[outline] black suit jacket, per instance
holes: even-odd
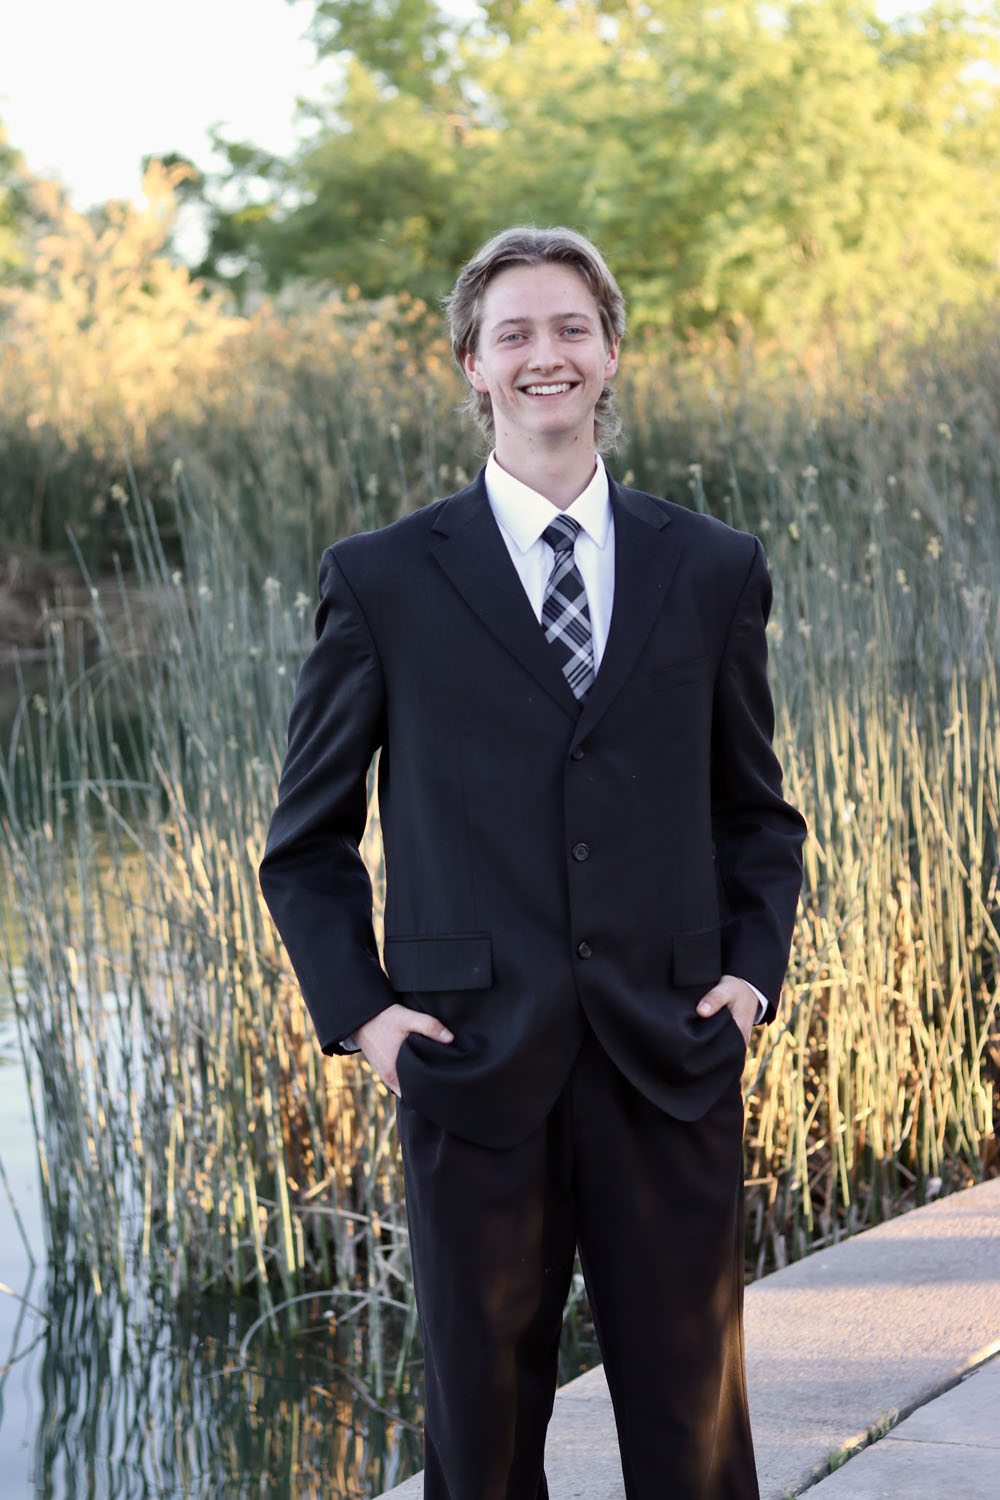
[[[784,977],[801,874],[802,819],[782,799],[766,670],[765,629],[771,587],[756,539],[640,492],[610,484],[615,528],[615,595],[608,645],[592,691],[581,708],[542,635],[493,517],[481,474],[468,488],[378,532],[354,536],[327,550],[322,559],[316,645],[301,671],[290,722],[288,751],[261,871],[262,888],[288,950],[324,1050],[332,1052],[366,1020],[395,1000],[437,1015],[456,1035],[449,1046],[414,1035],[403,1045],[398,1068],[403,1099],[454,1133],[491,1145],[513,1144],[541,1122],[562,1088],[587,1023],[622,1071],[655,1103],[680,1118],[698,1118],[743,1068],[744,1041],[728,1010],[706,1021],[694,1013],[698,999],[726,971],[751,981],[775,1003]],[[379,791],[387,880],[384,954],[381,963],[371,925],[370,886],[356,847],[365,825],[369,766],[379,748]]]

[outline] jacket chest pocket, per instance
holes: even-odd
[[[649,690],[653,692],[664,691],[709,678],[713,671],[713,658],[708,654],[703,654],[698,656],[674,662],[652,670],[646,680]]]

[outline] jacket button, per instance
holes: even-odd
[[[587,959],[592,956],[592,949],[588,942],[582,940],[577,946],[576,952],[578,957],[582,959]]]
[[[578,862],[586,861],[590,855],[590,848],[588,844],[584,842],[578,842],[573,846],[571,851],[573,859]]]
[[[570,759],[576,762],[581,761],[584,757],[585,753],[583,749],[579,747],[575,747],[570,753]]]

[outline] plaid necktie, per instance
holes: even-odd
[[[552,570],[545,589],[542,607],[542,622],[546,638],[556,651],[565,677],[577,699],[581,701],[586,697],[595,677],[590,615],[583,581],[574,558],[574,545],[581,526],[574,519],[561,515],[552,521],[542,534],[542,538],[555,553]]]

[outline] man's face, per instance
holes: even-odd
[[[606,382],[617,369],[618,340],[608,349],[596,300],[580,274],[574,268],[554,262],[509,268],[496,275],[484,292],[477,352],[464,355],[463,366],[473,388],[488,395],[492,404],[498,455],[513,444],[550,448],[570,442],[583,442],[594,448],[594,410]]]

